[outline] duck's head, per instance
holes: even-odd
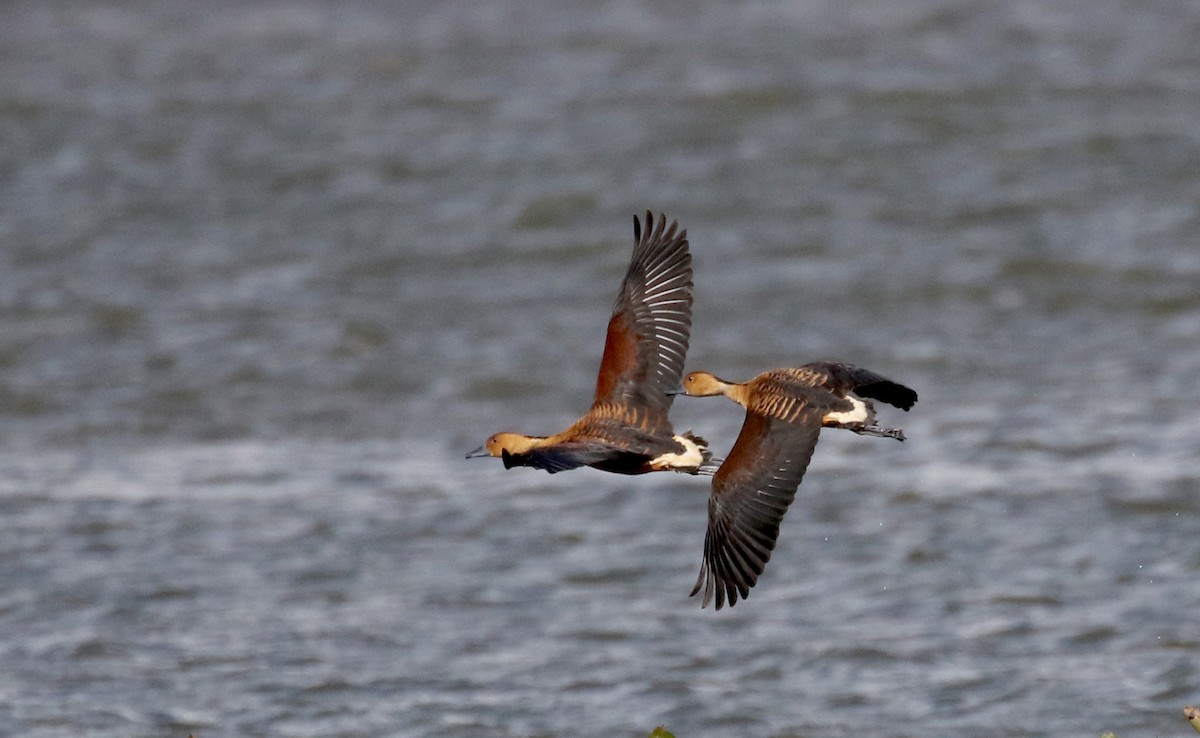
[[[502,457],[505,451],[511,454],[519,454],[526,453],[536,446],[537,438],[510,432],[500,432],[489,437],[483,446],[467,454],[465,458],[486,457]]]
[[[693,371],[685,376],[680,387],[674,394],[682,394],[695,397],[711,396],[723,394],[730,385],[709,372],[703,371]]]

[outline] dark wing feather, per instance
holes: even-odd
[[[692,271],[686,231],[680,230],[674,221],[668,228],[664,215],[656,221],[648,211],[644,232],[635,216],[635,245],[630,265],[618,293],[610,320],[594,398],[594,404],[610,403],[640,411],[651,427],[668,427],[667,414],[673,397],[666,393],[679,385],[690,338],[692,295]]]
[[[799,368],[824,374],[823,386],[841,397],[852,391],[859,396],[881,401],[907,411],[917,402],[918,396],[915,391],[869,370],[846,364],[830,362],[813,362]]]
[[[702,566],[692,596],[704,590],[703,607],[715,598],[717,610],[721,609],[727,600],[732,607],[740,597],[745,599],[763,571],[775,546],[782,519],[793,499],[813,454],[821,427],[821,411],[805,408],[790,422],[748,411],[737,441],[713,479]]]
[[[512,453],[502,450],[502,458],[505,468],[511,468],[515,466],[527,466],[542,469],[551,474],[601,462],[608,458],[609,450],[602,447],[593,447],[586,445],[559,445],[533,449],[525,453]]]

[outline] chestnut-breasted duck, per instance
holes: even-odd
[[[531,436],[510,432],[496,433],[467,457],[489,456],[502,458],[505,467],[532,466],[553,473],[586,466],[623,475],[665,471],[712,475],[718,466],[704,440],[688,432],[676,435],[667,416],[673,399],[669,391],[679,385],[690,337],[692,294],[692,267],[686,231],[646,212],[646,231],[634,216],[634,247],[631,262],[617,296],[608,327],[593,403],[585,415],[562,432],[549,436]]]
[[[703,590],[702,608],[715,599],[717,609],[747,597],[774,550],[783,516],[793,499],[812,456],[822,427],[844,428],[860,434],[905,440],[902,430],[876,426],[872,398],[908,411],[917,401],[917,392],[870,371],[840,363],[819,362],[765,372],[744,383],[727,382],[708,372],[690,372],[675,392],[693,396],[724,395],[746,409],[744,424],[733,447],[712,480],[702,565],[692,596]]]

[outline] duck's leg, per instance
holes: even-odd
[[[866,435],[891,438],[901,441],[905,441],[905,435],[901,429],[885,428],[879,426],[862,423],[844,423],[837,426],[862,435]]]

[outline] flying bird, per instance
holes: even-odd
[[[715,599],[717,609],[746,598],[766,566],[778,538],[781,522],[809,465],[822,427],[841,428],[860,434],[905,440],[902,430],[877,426],[872,398],[907,411],[917,402],[917,392],[870,371],[841,363],[817,362],[796,367],[769,370],[744,383],[727,382],[706,371],[690,372],[673,392],[697,397],[724,395],[746,409],[745,419],[738,438],[712,479],[702,565],[692,596],[703,590],[702,608]]]
[[[634,247],[630,265],[618,291],[609,324],[592,405],[582,417],[562,432],[548,436],[533,436],[512,432],[496,433],[466,458],[490,456],[502,458],[505,467],[530,466],[554,473],[586,466],[623,475],[663,471],[712,475],[720,462],[714,459],[705,440],[688,432],[676,435],[668,416],[673,397],[668,391],[679,386],[690,338],[692,295],[692,267],[686,231],[647,211],[645,232],[638,218],[634,216]]]

